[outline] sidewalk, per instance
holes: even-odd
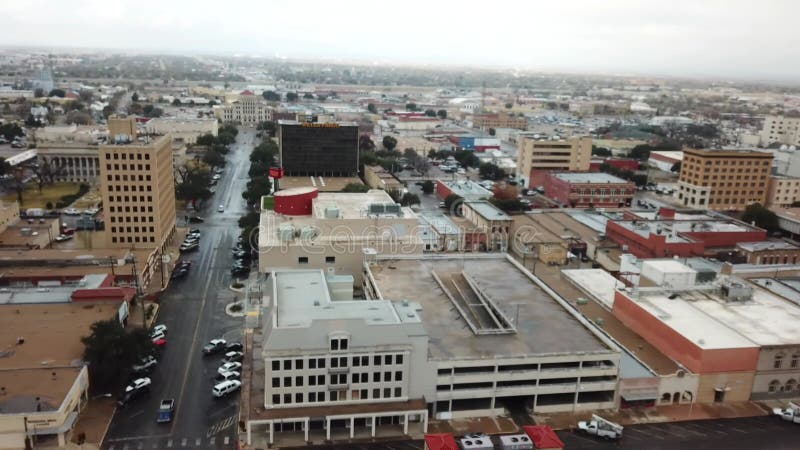
[[[770,414],[772,406],[769,402],[739,402],[735,403],[666,405],[647,408],[630,408],[617,411],[600,411],[596,414],[624,426],[641,423],[652,423],[744,417],[761,416]],[[579,420],[586,420],[591,417],[592,411],[585,412],[548,414],[534,414],[533,417],[537,424],[546,424],[555,429],[565,429],[574,428]],[[776,402],[782,404],[786,402]]]
[[[85,435],[85,445],[94,444],[99,447],[107,431],[116,408],[116,400],[113,398],[105,398],[91,399],[85,409],[80,413],[71,436],[71,442],[77,443],[78,436],[83,432]]]

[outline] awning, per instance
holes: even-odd
[[[34,435],[51,435],[65,432],[71,429],[76,421],[78,414],[77,412],[73,411],[67,417],[62,425],[58,427],[36,427],[29,423],[28,426],[28,431],[27,433],[29,436]]]
[[[621,397],[626,401],[631,402],[631,401],[652,400],[657,400],[659,397],[658,392],[634,392],[630,393],[621,393]]]
[[[727,386],[723,386],[725,387],[716,387],[713,389],[717,392],[727,392],[731,390],[731,388]]]

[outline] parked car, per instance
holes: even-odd
[[[166,334],[168,329],[166,325],[162,324],[158,324],[152,327],[151,333],[155,333],[159,332],[165,334]]]
[[[166,345],[167,343],[166,338],[157,338],[159,339],[155,339],[152,341],[155,347],[159,349],[163,349]]]
[[[209,343],[204,346],[202,350],[205,355],[210,355],[222,351],[227,343],[224,339],[212,339]]]
[[[193,243],[186,243],[182,244],[179,248],[179,251],[182,253],[191,251],[195,250],[199,248],[199,243],[195,242]]]
[[[171,422],[174,410],[174,406],[175,402],[174,399],[164,399],[166,400],[161,400],[158,411],[156,421],[158,423],[166,423]]]
[[[205,220],[201,217],[197,216],[191,216],[193,217],[189,217],[188,222],[191,223],[203,223],[204,221]]]
[[[162,339],[166,337],[165,333],[162,331],[153,331],[155,332],[151,332],[151,340],[156,341],[154,340]]]
[[[73,238],[74,236],[72,235],[64,234],[60,234],[53,239],[57,242],[64,242]]]
[[[220,213],[224,212],[224,205],[219,205],[217,209],[217,212],[221,212]]]
[[[212,388],[212,395],[217,398],[223,397],[237,390],[241,387],[241,381],[237,380],[228,380],[220,383],[216,385]]]
[[[219,373],[214,379],[215,383],[219,383],[230,380],[241,380],[241,374],[235,371],[231,371],[227,372]]]
[[[154,369],[157,364],[156,358],[151,355],[141,359],[140,362],[132,367],[132,371],[137,374],[143,374],[150,373]]]
[[[189,273],[189,269],[184,267],[177,267],[172,273],[170,279],[175,280],[186,277]]]
[[[142,389],[148,389],[152,383],[150,377],[142,377],[133,380],[125,389],[125,393],[133,390]]]
[[[67,215],[80,215],[81,213],[82,212],[78,209],[74,208],[67,208],[62,211],[62,212]]]
[[[136,389],[131,391],[127,391],[122,394],[118,400],[117,404],[120,408],[124,407],[128,405],[132,402],[140,398],[149,393],[149,388],[145,388],[141,389]]]
[[[239,362],[227,362],[223,364],[218,368],[218,373],[228,372],[233,371],[238,371],[241,367],[243,365]]]
[[[226,353],[232,351],[242,351],[243,347],[242,343],[238,342],[233,342],[226,345],[225,348]]]
[[[225,354],[223,361],[227,363],[228,362],[241,362],[244,356],[242,352],[238,351],[230,351]]]

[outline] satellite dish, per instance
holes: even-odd
[[[787,150],[788,148],[788,146],[784,144],[779,147],[779,150]]]

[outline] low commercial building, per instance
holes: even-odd
[[[11,249],[21,250],[42,249],[48,248],[52,245],[53,241],[59,234],[59,230],[60,222],[59,218],[45,218],[21,220],[13,220],[13,218],[6,223],[5,228],[0,234],[0,249],[8,250]],[[9,214],[13,214],[13,207],[12,210]]]
[[[107,130],[93,126],[84,126],[73,125],[69,126],[48,126],[36,132],[38,163],[42,166],[48,164],[55,180],[60,181],[96,183],[100,174],[98,155],[98,145],[107,138]]]
[[[671,172],[675,164],[681,162],[683,159],[683,151],[651,151],[648,160],[648,164],[664,172]]]
[[[575,208],[598,207],[621,207],[630,206],[631,202],[636,191],[634,183],[622,179],[609,174],[599,172],[597,173],[554,173],[548,174],[544,185],[546,196],[564,205]]]
[[[71,437],[77,418],[89,401],[89,380],[87,367],[82,363],[84,347],[80,338],[89,334],[91,324],[97,321],[124,318],[127,312],[121,304],[22,304],[0,305],[0,340],[4,343],[3,356],[0,360],[0,384],[2,392],[0,396],[0,449],[24,449],[26,436],[31,439],[32,448],[57,447],[64,448]]]
[[[18,222],[20,218],[20,214],[19,203],[15,202],[6,202],[0,201],[0,234],[6,231],[9,226],[14,224]]]
[[[419,236],[422,241],[426,252],[453,251],[461,250],[464,246],[464,231],[459,227],[447,216],[439,214],[422,212],[418,214],[419,222]]]
[[[364,179],[367,185],[372,189],[395,190],[400,190],[404,188],[403,184],[390,172],[379,165],[364,165]]]
[[[771,176],[769,180],[769,187],[766,206],[769,208],[788,208],[797,202],[800,202],[800,178],[777,176]]]
[[[484,200],[492,197],[493,193],[476,182],[469,180],[454,180],[450,181],[440,180],[436,180],[436,195],[441,200],[446,199],[449,195],[454,194],[460,197],[465,201],[475,201]]]
[[[661,285],[656,287],[616,290],[612,313],[653,345],[700,376],[696,401],[703,403],[790,398],[798,395],[798,381],[800,377],[800,337],[796,332],[796,324],[800,317],[800,306],[742,280],[724,276],[718,283],[686,287]]]
[[[762,242],[741,242],[736,244],[736,250],[745,256],[748,264],[797,264],[800,259],[800,248],[794,245],[784,241],[764,241]]]
[[[499,251],[503,252],[507,251],[512,219],[510,216],[487,201],[467,201],[463,203],[461,210],[464,218],[470,222],[477,230],[483,237],[481,242],[476,242],[473,239],[473,245],[477,243],[482,251]]]
[[[760,134],[760,142],[763,146],[767,146],[773,143],[796,146],[800,145],[800,118],[796,117],[788,117],[780,115],[766,115],[764,120]]]
[[[635,159],[623,158],[595,158],[591,160],[590,167],[590,172],[598,172],[601,170],[601,166],[606,165],[621,170],[635,171],[639,169],[639,161]]]
[[[631,220],[610,220],[606,222],[605,234],[607,238],[622,246],[623,250],[641,258],[656,258],[678,256],[685,257],[715,255],[710,249],[732,249],[740,242],[760,242],[766,239],[767,234],[765,230],[732,219],[710,218],[699,217],[695,220],[649,219],[640,218]]]
[[[473,116],[473,126],[476,128],[486,129],[493,128],[509,128],[522,130],[526,130],[528,126],[528,120],[523,116],[517,116],[505,113],[497,113],[495,114],[477,114]]]
[[[268,273],[272,271],[298,268],[333,269],[336,273],[352,275],[360,286],[362,276],[361,265],[365,254],[410,254],[421,255],[424,247],[417,229],[419,225],[417,215],[409,208],[396,204],[389,194],[382,190],[371,190],[366,193],[340,193],[319,192],[314,188],[298,188],[279,191],[274,194],[274,210],[262,210],[260,219],[261,229],[259,236],[259,271]]]
[[[789,233],[794,237],[800,236],[800,208],[792,208],[780,209],[776,208],[772,210],[778,215],[778,224],[781,230]]]
[[[511,239],[509,243],[509,251],[514,253],[523,260],[523,264],[527,265],[528,260],[534,258],[546,264],[564,264],[567,260],[568,252],[577,255],[586,254],[586,244],[569,232],[564,232],[565,227],[560,224],[549,222],[550,214],[525,214],[514,216],[511,231]],[[550,231],[550,227],[558,230],[563,234],[557,235]]]
[[[218,132],[218,121],[215,119],[190,119],[168,118],[152,118],[143,126],[146,133],[161,135],[169,134],[174,142],[190,145],[195,143],[198,137],[207,134],[217,136]]]

